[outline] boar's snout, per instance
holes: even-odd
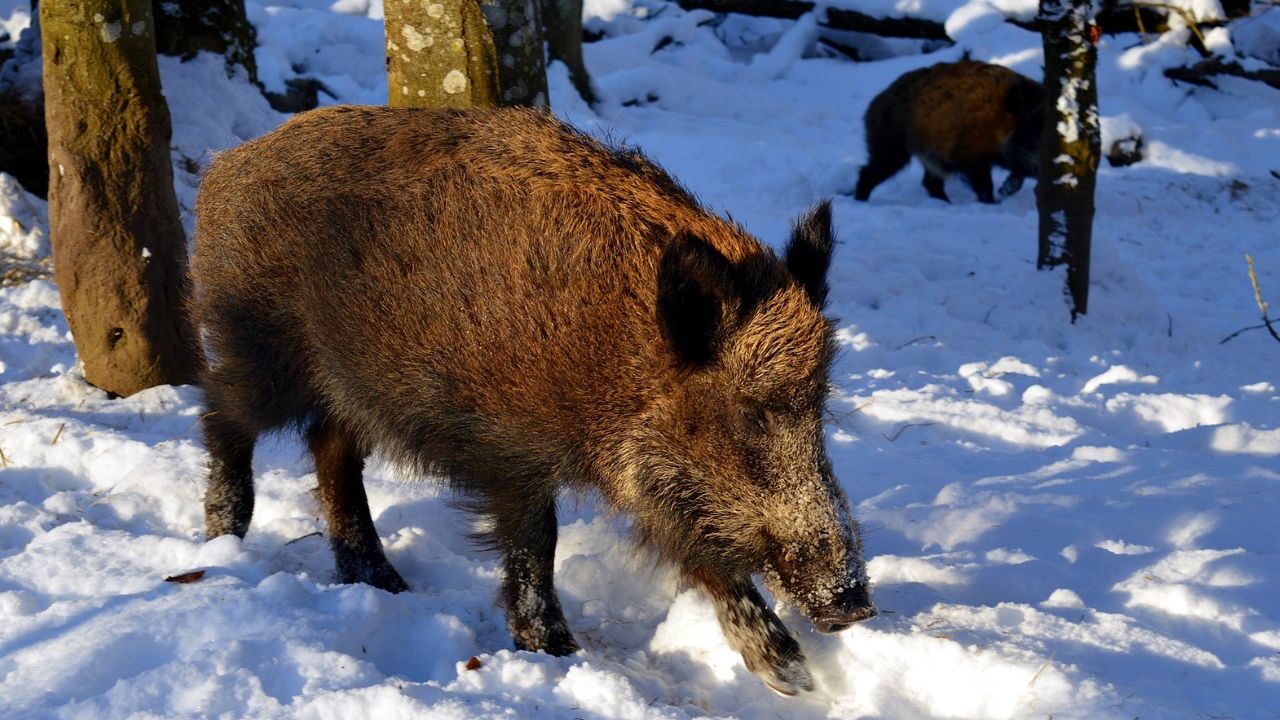
[[[858,583],[839,592],[831,603],[817,609],[812,613],[811,622],[818,631],[825,634],[838,633],[856,623],[875,617],[878,612],[871,600],[866,584]]]

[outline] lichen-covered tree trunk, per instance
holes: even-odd
[[[583,12],[583,0],[543,0],[542,5],[549,59],[563,62],[567,67],[570,79],[581,97],[589,104],[594,104],[596,99],[584,61],[582,44],[583,30],[582,16]]]
[[[528,0],[384,0],[384,11],[386,32],[389,104],[394,107],[490,108],[505,105],[547,106],[547,94],[540,14],[536,2]]]
[[[157,51],[161,54],[189,59],[201,51],[213,52],[224,56],[229,74],[237,67],[243,68],[252,82],[257,83],[257,72],[254,54],[256,43],[256,30],[247,18],[243,0],[153,0],[152,6],[155,22],[155,39]]]
[[[1097,105],[1096,65],[1097,54],[1093,21],[1094,6],[1091,0],[1041,0],[1040,6],[1045,62],[1046,122],[1041,150],[1040,169],[1036,192],[1039,215],[1039,248],[1037,267],[1042,269],[1062,265],[1067,267],[1067,287],[1072,303],[1072,319],[1087,312],[1090,254],[1096,172],[1100,156],[1100,129]]]
[[[194,337],[182,306],[185,265],[185,239],[174,193],[169,150],[170,120],[159,82],[150,0],[42,0],[43,72],[50,169],[49,215],[56,276],[64,310],[89,383],[122,397],[155,385],[194,382],[197,363]]]

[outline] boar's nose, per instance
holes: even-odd
[[[843,589],[830,604],[816,610],[811,617],[814,626],[819,632],[827,634],[839,632],[846,629],[855,623],[875,617],[878,613],[869,596],[866,585],[859,583],[852,587]]]

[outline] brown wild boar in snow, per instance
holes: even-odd
[[[339,579],[401,592],[409,587],[384,556],[361,483],[364,458],[376,450],[418,472],[441,477],[488,520],[485,539],[505,563],[501,595],[516,648],[565,655],[576,650],[552,582],[557,492],[597,490],[611,506],[631,516],[638,539],[710,596],[727,639],[768,686],[788,695],[813,686],[802,652],[753,584],[754,575],[826,633],[873,616],[857,524],[825,454],[822,416],[833,349],[831,324],[822,314],[833,242],[830,209],[824,202],[797,223],[783,259],[737,226],[708,213],[668,175],[637,152],[610,148],[535,110],[464,111],[337,107],[300,114],[275,131],[216,157],[202,183],[193,264],[193,305],[206,348],[204,437],[212,459],[205,503],[208,537],[247,532],[253,507],[252,453],[259,434],[289,426],[303,431],[313,456]]]
[[[855,192],[856,199],[866,201],[875,187],[900,171],[914,155],[925,167],[923,184],[930,196],[949,202],[944,190],[944,178],[952,172],[962,173],[982,202],[995,203],[990,169],[994,164],[1012,171],[999,191],[1002,198],[1017,193],[1026,177],[1037,173],[1039,147],[1044,124],[1043,88],[1039,83],[1001,66],[968,61],[938,64],[902,75],[872,100],[864,117],[868,162],[861,170]]]

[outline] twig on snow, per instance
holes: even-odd
[[[1224,344],[1247,331],[1259,329],[1266,327],[1265,323],[1256,325],[1248,326],[1234,332],[1220,340],[1219,344]]]
[[[892,436],[881,433],[889,442],[896,442],[903,433],[906,430],[913,427],[925,427],[939,424],[936,422],[925,422],[921,423],[909,423],[904,425],[894,432]]]
[[[1046,669],[1051,665],[1056,655],[1055,651],[1042,665],[1033,676],[1029,682],[1027,687],[1032,687],[1044,671]]]
[[[319,531],[315,531],[293,539],[286,542],[285,545],[291,545],[312,537],[320,536],[323,534]]]
[[[1278,341],[1280,341],[1280,335],[1273,326],[1271,320],[1268,315],[1268,303],[1263,299],[1255,269],[1253,257],[1246,253],[1249,275],[1255,296],[1255,300],[1261,312],[1263,323],[1271,335]]]
[[[1269,318],[1269,307],[1267,302],[1263,299],[1256,273],[1252,256],[1246,253],[1246,259],[1248,266],[1248,272],[1254,292],[1256,302],[1261,312],[1263,323],[1242,328],[1221,339],[1219,345],[1224,344],[1247,331],[1266,328],[1275,340],[1280,341],[1280,336]]]
[[[912,339],[896,347],[895,350],[900,350],[925,340],[938,340],[934,335],[924,335]]]

